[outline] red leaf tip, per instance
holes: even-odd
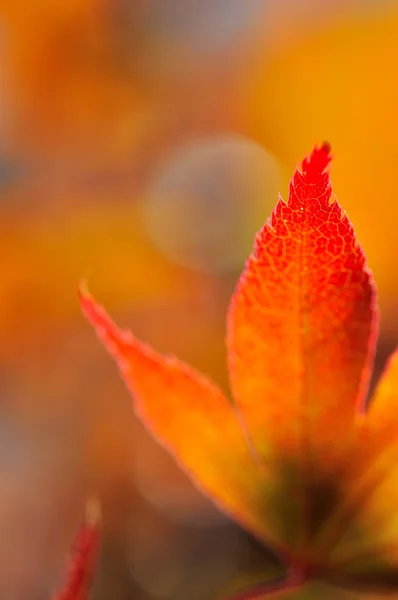
[[[331,151],[331,147],[329,143],[325,141],[319,148],[315,147],[310,156],[305,158],[303,161],[302,166],[303,173],[310,177],[312,176],[321,175],[330,162],[332,158]]]
[[[89,295],[87,280],[83,278],[82,278],[79,283],[78,288],[78,293],[79,299],[81,299]]]
[[[95,527],[100,523],[102,515],[101,505],[97,497],[91,497],[86,501],[85,512],[85,520],[87,524],[91,527]]]

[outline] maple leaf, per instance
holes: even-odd
[[[172,356],[162,356],[134,337],[130,331],[120,331],[83,286],[80,291],[82,309],[115,361],[133,397],[135,411],[158,440],[171,452],[196,483],[218,506],[272,549],[286,567],[286,578],[244,593],[244,599],[301,586],[313,580],[321,580],[333,586],[380,593],[398,591],[398,521],[394,513],[398,505],[398,471],[394,468],[398,455],[398,352],[390,361],[367,411],[366,400],[375,348],[378,319],[375,285],[352,226],[333,194],[327,168],[331,158],[329,145],[325,143],[305,159],[290,183],[288,202],[280,198],[271,216],[256,237],[254,250],[247,262],[232,299],[227,320],[227,350],[233,401],[228,400],[213,382]]]
[[[88,589],[92,574],[94,563],[98,554],[99,544],[99,508],[97,502],[93,500],[87,504],[85,521],[78,532],[71,558],[66,579],[62,589],[54,596],[53,600],[88,600]]]

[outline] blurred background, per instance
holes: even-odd
[[[333,188],[355,226],[378,284],[382,319],[376,370],[377,374],[398,337],[398,186],[398,3],[392,0],[43,0],[0,0],[0,597],[10,600],[46,600],[62,578],[65,557],[81,515],[83,497],[98,489],[103,503],[104,547],[93,595],[94,600],[214,600],[276,571],[268,553],[201,496],[134,418],[130,401],[112,363],[81,316],[75,292],[80,278],[86,277],[93,293],[118,321],[163,352],[173,352],[213,377],[224,389],[227,385],[224,340],[226,307],[256,232],[276,203],[279,190],[286,200],[288,182],[298,162],[320,141],[329,140],[335,156],[332,169]]]

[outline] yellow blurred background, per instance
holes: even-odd
[[[393,0],[95,0],[0,0],[0,391],[0,599],[46,600],[62,578],[65,555],[81,515],[84,494],[98,491],[103,503],[105,544],[93,596],[97,600],[204,600],[221,596],[275,569],[266,551],[233,524],[200,495],[132,415],[131,404],[114,367],[80,314],[76,294],[78,281],[85,276],[94,294],[120,323],[164,352],[176,353],[227,387],[223,325],[228,301],[257,229],[272,211],[279,191],[287,198],[287,184],[298,162],[319,142],[328,139],[335,156],[331,173],[335,192],[353,222],[378,284],[382,321],[376,373],[398,339],[398,186],[395,179],[398,162],[398,6]]]

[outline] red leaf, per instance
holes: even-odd
[[[71,559],[65,583],[63,589],[55,595],[54,600],[88,600],[88,590],[99,548],[99,508],[97,502],[91,502],[88,506],[85,522],[78,533]]]
[[[296,456],[307,454],[322,445],[325,450],[337,438],[349,432],[356,410],[362,409],[367,390],[375,343],[376,314],[374,286],[365,262],[365,256],[356,239],[351,224],[336,200],[331,201],[331,184],[326,168],[330,160],[330,147],[325,144],[303,161],[302,172],[297,170],[290,185],[288,203],[280,199],[270,219],[256,237],[255,248],[247,263],[231,302],[228,318],[229,367],[234,396],[259,454],[268,461],[281,451]]]
[[[326,143],[304,160],[301,171],[297,170],[290,185],[288,202],[280,199],[270,219],[257,235],[253,254],[249,258],[232,300],[228,316],[228,358],[235,405],[231,405],[210,381],[174,358],[163,357],[128,333],[120,331],[86,291],[81,292],[82,309],[95,328],[98,336],[118,363],[123,378],[132,393],[137,414],[189,472],[193,479],[230,514],[271,544],[294,566],[294,572],[306,578],[312,574],[349,586],[386,583],[391,586],[398,584],[395,573],[398,562],[398,525],[394,516],[398,501],[398,482],[391,457],[398,461],[398,419],[395,415],[397,379],[395,361],[381,384],[369,415],[365,415],[365,401],[375,346],[378,315],[375,288],[353,228],[337,201],[331,199],[331,185],[327,170],[331,150]],[[388,499],[392,498],[394,511],[388,510]]]

